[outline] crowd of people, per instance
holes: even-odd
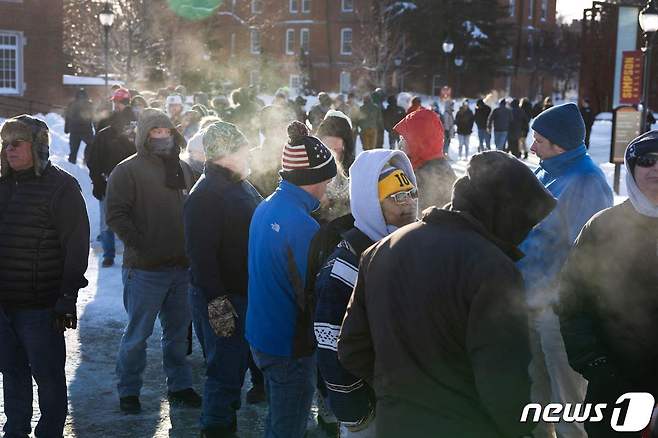
[[[615,436],[608,420],[595,423],[523,423],[518,420],[527,403],[613,403],[625,392],[648,392],[656,396],[656,272],[658,232],[658,132],[651,131],[633,140],[626,150],[628,201],[613,207],[612,189],[586,150],[591,124],[574,103],[552,106],[549,100],[530,118],[527,99],[501,102],[493,111],[480,99],[473,112],[465,100],[456,113],[450,101],[439,114],[415,97],[406,111],[379,88],[357,103],[355,95],[333,99],[323,92],[307,114],[303,97],[293,100],[281,89],[267,106],[248,88],[212,100],[197,92],[190,103],[185,89],[163,90],[150,98],[120,87],[112,92],[112,111],[97,120],[83,90],[67,111],[66,130],[70,135],[72,162],[76,162],[80,141],[86,142],[85,160],[101,212],[102,267],[114,265],[116,235],[124,244],[122,279],[127,323],[118,349],[116,369],[119,407],[126,414],[138,414],[149,340],[157,318],[162,326],[163,366],[170,403],[199,408],[202,438],[234,437],[246,371],[252,376],[246,403],[268,403],[265,437],[303,438],[313,400],[317,394],[318,421],[334,437],[586,437]],[[38,385],[40,414],[36,436],[61,436],[67,416],[64,330],[77,328],[77,292],[85,287],[90,227],[80,187],[73,177],[49,161],[49,127],[37,118],[25,115],[7,119],[1,127],[0,180],[0,352],[7,437],[26,437],[31,431],[33,377]],[[469,138],[475,124],[480,138],[479,152],[471,157],[464,176],[457,179],[446,155],[455,126],[461,155],[469,157]],[[204,355],[206,369],[203,395],[194,391],[189,355],[193,328]],[[535,174],[520,159],[530,129],[534,138],[531,150],[541,161]],[[491,132],[497,150],[489,151]],[[359,137],[364,151],[356,154]]]

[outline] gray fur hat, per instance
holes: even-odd
[[[30,142],[32,146],[32,151],[35,175],[40,176],[48,164],[49,158],[49,148],[50,140],[49,129],[46,123],[29,115],[24,114],[6,120],[0,129],[0,138],[2,141],[2,149],[0,152],[0,176],[6,176],[11,174],[12,170],[9,165],[6,155],[6,145],[18,140]]]

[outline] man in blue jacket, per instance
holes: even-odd
[[[248,255],[249,284],[246,335],[256,364],[265,376],[266,391],[270,409],[266,424],[266,437],[303,438],[317,380],[313,324],[314,301],[311,294],[306,295],[304,280],[306,276],[308,251],[312,238],[320,226],[311,216],[311,212],[318,208],[328,183],[336,176],[336,164],[331,152],[319,139],[309,136],[308,127],[296,121],[288,126],[289,142],[285,145],[282,158],[281,181],[276,191],[258,206],[250,224]]]
[[[588,154],[585,144],[585,125],[577,105],[569,103],[550,108],[535,118],[531,126],[534,131],[534,142],[531,149],[541,160],[535,175],[559,202],[551,214],[532,230],[520,247],[526,256],[518,263],[524,277],[535,338],[533,348],[533,364],[530,371],[533,376],[533,397],[537,402],[580,403],[585,399],[586,382],[569,367],[557,317],[552,309],[558,300],[557,278],[581,229],[594,214],[613,205],[613,195],[604,175]],[[581,423],[557,423],[557,432],[560,437],[586,437]]]
[[[249,357],[249,347],[244,337],[244,326],[247,304],[247,253],[249,226],[253,212],[263,199],[247,180],[249,144],[243,133],[233,124],[222,122],[215,122],[203,131],[203,143],[206,159],[204,173],[191,191],[184,208],[184,219],[186,250],[190,263],[191,282],[190,299],[194,324],[204,344],[207,367],[201,418],[201,437],[218,438],[232,435],[236,430],[236,410],[240,408],[241,389]]]

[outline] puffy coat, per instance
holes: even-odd
[[[104,198],[108,179],[112,171],[120,162],[136,153],[136,149],[133,141],[118,127],[111,125],[99,131],[95,137],[93,142],[86,155],[86,159],[90,177],[93,185],[93,195],[100,200]]]
[[[470,135],[472,132],[475,119],[473,112],[469,109],[460,109],[457,113],[455,120],[455,123],[457,127],[457,133],[461,135]]]

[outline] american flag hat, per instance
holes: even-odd
[[[283,150],[282,161],[282,167],[279,173],[282,178],[298,186],[305,185],[311,185],[334,178],[337,173],[336,163],[332,153],[318,138],[306,135],[292,140],[286,144]]]

